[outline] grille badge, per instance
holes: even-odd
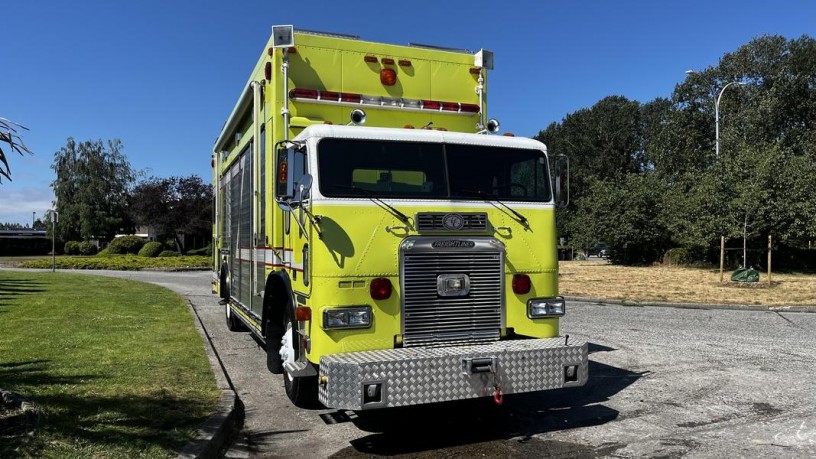
[[[459,214],[451,213],[445,215],[442,220],[442,225],[446,230],[455,231],[459,231],[464,227],[465,223],[464,217]]]

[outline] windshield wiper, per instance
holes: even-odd
[[[523,226],[528,224],[528,219],[499,199],[497,195],[487,193],[483,191],[479,190],[462,190],[463,193],[475,195],[480,197],[485,200],[494,201],[502,206],[516,216],[516,217]]]
[[[396,217],[405,224],[409,226],[409,217],[397,209],[385,202],[381,199],[375,196],[370,192],[363,188],[355,186],[335,185],[334,184],[334,188],[353,190],[358,191],[373,202],[379,205],[385,206]]]

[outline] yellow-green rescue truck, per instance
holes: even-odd
[[[213,160],[215,195],[213,290],[222,297],[230,330],[248,329],[266,343],[268,370],[283,374],[287,394],[297,406],[319,401],[327,407],[360,410],[490,396],[500,403],[502,395],[583,385],[587,378],[587,343],[559,336],[559,319],[566,310],[558,291],[555,209],[565,174],[553,183],[545,145],[531,139],[495,135],[499,122],[486,119],[486,71],[493,66],[493,54],[418,45],[401,46],[363,41],[356,37],[294,30],[291,26],[277,26],[214,145]]]

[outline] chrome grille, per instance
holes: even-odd
[[[470,232],[482,232],[487,230],[487,214],[483,212],[467,212],[463,213],[455,212],[448,213],[442,212],[421,212],[416,214],[417,230],[420,232],[435,232],[447,231]],[[444,217],[450,214],[454,214],[460,216],[464,223],[463,227],[458,230],[447,229],[443,224]]]
[[[486,237],[472,237],[465,240],[474,242],[473,246],[434,248],[433,242],[450,242],[449,238],[436,237],[432,238],[408,238],[403,244],[401,252],[402,328],[404,346],[448,345],[462,343],[476,343],[498,340],[503,322],[503,276],[504,254],[503,246],[494,239]],[[438,289],[438,278],[446,274],[466,274],[469,278],[469,291],[466,296],[440,296]]]

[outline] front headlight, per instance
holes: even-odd
[[[532,299],[528,301],[528,318],[538,318],[564,316],[565,312],[565,302],[563,298],[559,297],[560,298],[544,298]]]
[[[370,328],[371,324],[371,308],[366,305],[361,307],[349,307],[324,309],[323,314],[323,329],[327,330],[334,329]]]

